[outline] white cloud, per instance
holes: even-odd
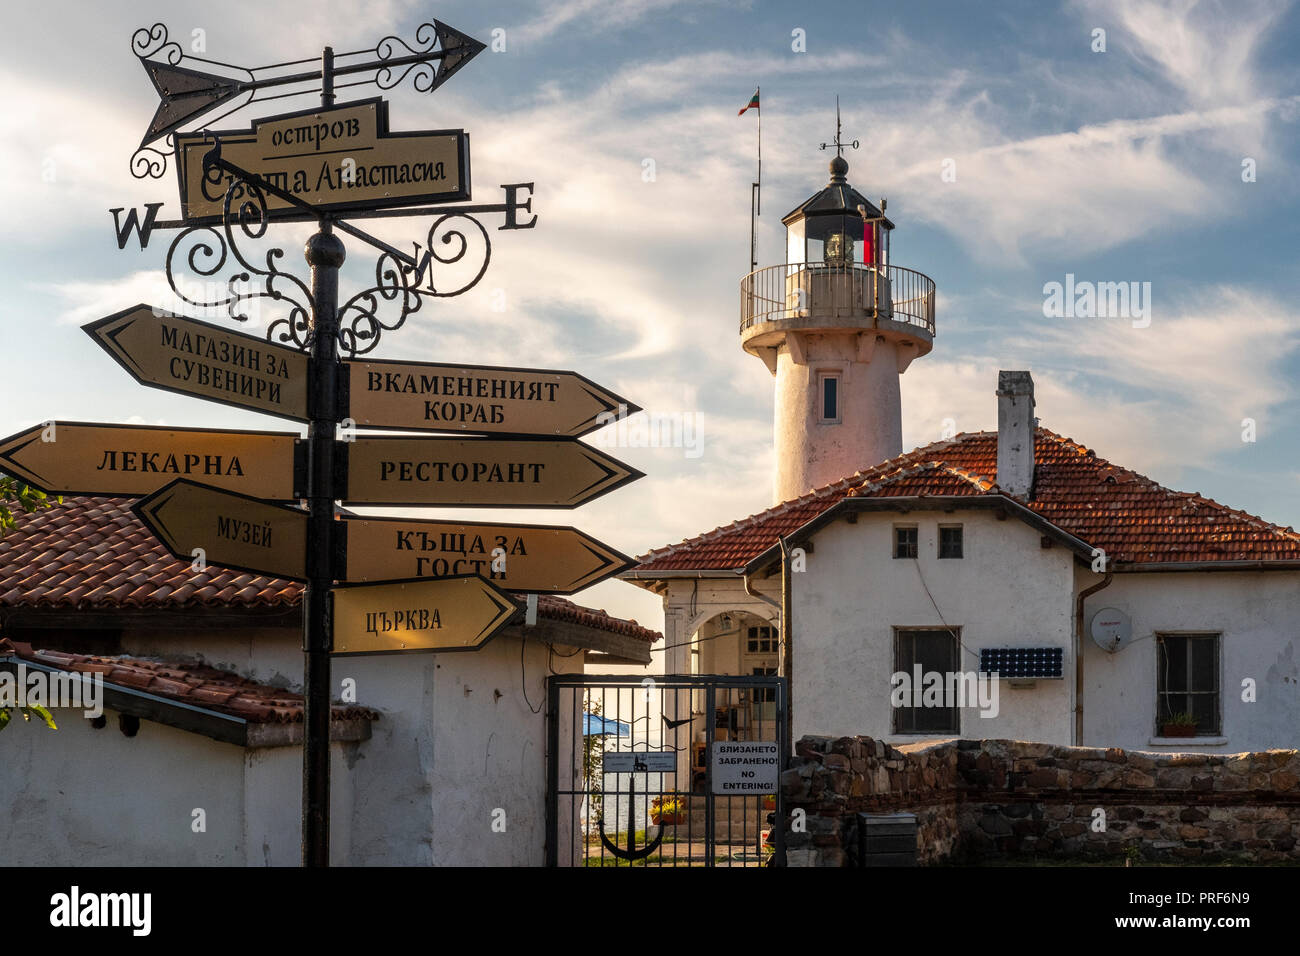
[[[915,362],[902,379],[905,437],[908,447],[939,439],[945,417],[954,419],[958,431],[996,430],[996,374],[999,369],[1029,369],[1034,373],[1038,416],[1045,427],[1083,443],[1102,456],[1166,482],[1176,482],[1189,468],[1200,467],[1240,445],[1241,419],[1254,417],[1262,431],[1293,394],[1287,367],[1300,348],[1300,311],[1240,287],[1222,286],[1191,289],[1184,303],[1172,302],[1157,289],[1151,327],[1136,329],[1125,319],[1036,319],[998,344],[998,354],[956,359],[928,356]]]

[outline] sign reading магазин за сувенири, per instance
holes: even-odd
[[[175,135],[182,218],[189,223],[220,222],[231,175],[217,170],[204,171],[203,159],[219,139],[222,158],[320,210],[365,210],[470,199],[469,140],[464,130],[389,132],[387,102],[377,98],[254,120],[251,130],[181,134]],[[265,195],[269,219],[303,218],[303,212],[278,196]]]

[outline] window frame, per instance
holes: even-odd
[[[893,532],[892,555],[894,559],[911,560],[919,559],[920,546],[919,533],[919,524],[894,524],[892,528]],[[911,531],[915,537],[911,544],[911,554],[900,554],[899,541],[899,531]]]
[[[769,622],[755,625],[746,625],[747,629],[742,646],[742,656],[747,659],[758,659],[773,658],[779,655],[779,639],[777,627]],[[758,650],[750,650],[750,641],[756,642]],[[768,649],[762,649],[762,641],[768,641]],[[750,632],[756,632],[751,636]]]
[[[1165,722],[1164,715],[1176,713],[1183,709],[1168,707],[1167,700],[1171,697],[1182,697],[1189,706],[1191,696],[1214,696],[1214,724],[1208,728],[1197,726],[1195,737],[1223,737],[1223,632],[1210,630],[1164,630],[1155,632],[1155,717],[1153,733],[1158,737]],[[1162,690],[1162,680],[1164,672],[1161,661],[1165,641],[1172,638],[1188,640],[1187,669],[1186,681],[1189,686],[1193,683],[1194,656],[1190,651],[1199,642],[1209,641],[1213,646],[1215,658],[1213,671],[1215,684],[1213,691],[1184,690],[1178,691]]]
[[[964,558],[964,525],[960,523],[947,523],[938,525],[938,531],[936,547],[936,555],[938,559],[947,560],[959,560]],[[958,553],[954,555],[943,553],[944,547],[944,531],[958,531],[957,549]]]
[[[817,404],[817,423],[822,424],[843,424],[843,391],[841,387],[843,379],[843,372],[837,368],[818,371],[816,380],[817,386],[816,400]],[[826,416],[826,384],[829,380],[835,382],[835,417]]]
[[[960,666],[962,649],[962,628],[958,626],[895,626],[893,628],[893,673],[905,670],[910,675],[914,674],[911,666],[905,669],[901,665],[901,642],[904,634],[926,633],[945,634],[952,639],[952,648],[950,668],[954,673]],[[903,718],[905,714],[924,709],[910,706],[892,708],[891,726],[893,735],[923,737],[946,736],[961,736],[961,708],[955,705],[946,709],[951,717],[951,730],[923,729],[903,729]]]

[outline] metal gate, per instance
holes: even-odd
[[[549,866],[784,866],[784,813],[778,778],[788,763],[787,715],[788,681],[776,676],[677,675],[649,677],[605,675],[557,675],[548,679],[548,749],[547,862]]]

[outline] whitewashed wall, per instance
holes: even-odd
[[[581,671],[583,654],[561,646],[552,659],[542,643],[500,636],[474,653],[343,658],[334,661],[332,676],[336,691],[345,676],[356,680],[358,702],[382,713],[369,741],[332,745],[331,858],[336,865],[540,865],[545,861],[545,679],[548,673]],[[40,733],[35,725],[14,726],[0,736],[0,800],[14,809],[0,825],[0,862],[60,864],[296,865],[300,856],[301,752],[299,746],[249,750],[144,720],[135,739],[118,732],[115,713],[108,710],[109,726],[96,732],[77,714],[60,720],[60,731]],[[137,635],[123,641],[131,654],[202,655],[205,661],[262,681],[300,687],[302,660],[298,635],[269,629],[252,639],[230,632]],[[208,833],[192,835],[189,826],[193,807],[207,809]]]
[[[1134,643],[1111,655],[1086,638],[1084,645],[1084,743],[1147,750],[1231,753],[1300,746],[1300,573],[1278,572],[1173,572],[1114,575],[1111,585],[1086,600],[1085,632],[1095,610],[1113,606],[1131,615]],[[1201,631],[1221,633],[1221,687],[1224,731],[1222,743],[1199,737],[1191,742],[1165,742],[1156,736],[1156,632]],[[1243,679],[1252,678],[1256,685],[1256,703],[1242,701]],[[1102,578],[1081,569],[1078,586],[1087,588]]]
[[[252,751],[142,719],[135,737],[127,737],[118,729],[118,712],[105,708],[106,726],[95,730],[79,711],[54,710],[58,731],[17,721],[0,735],[0,803],[10,809],[0,820],[0,865],[81,866],[122,865],[214,866],[297,865],[299,859],[301,752],[295,748]],[[346,783],[333,794],[334,836],[337,846],[349,846],[352,817],[341,743],[332,746],[333,775]],[[194,830],[196,808],[204,811],[202,833]]]
[[[793,575],[793,711],[795,740],[804,734],[841,735],[866,734],[897,743],[915,742],[923,737],[893,734],[890,677],[894,670],[894,628],[948,626],[961,627],[961,669],[976,671],[980,647],[1059,646],[1067,650],[1064,680],[1039,680],[1033,688],[1013,689],[1000,682],[998,717],[984,718],[973,708],[961,713],[961,736],[980,738],[1000,737],[1069,743],[1073,681],[1071,665],[1073,554],[1061,546],[1042,549],[1039,533],[1013,517],[1000,521],[989,511],[861,513],[856,524],[838,521],[818,532],[804,573]],[[938,524],[963,524],[964,558],[937,559]],[[893,559],[894,524],[918,525],[918,559]]]

